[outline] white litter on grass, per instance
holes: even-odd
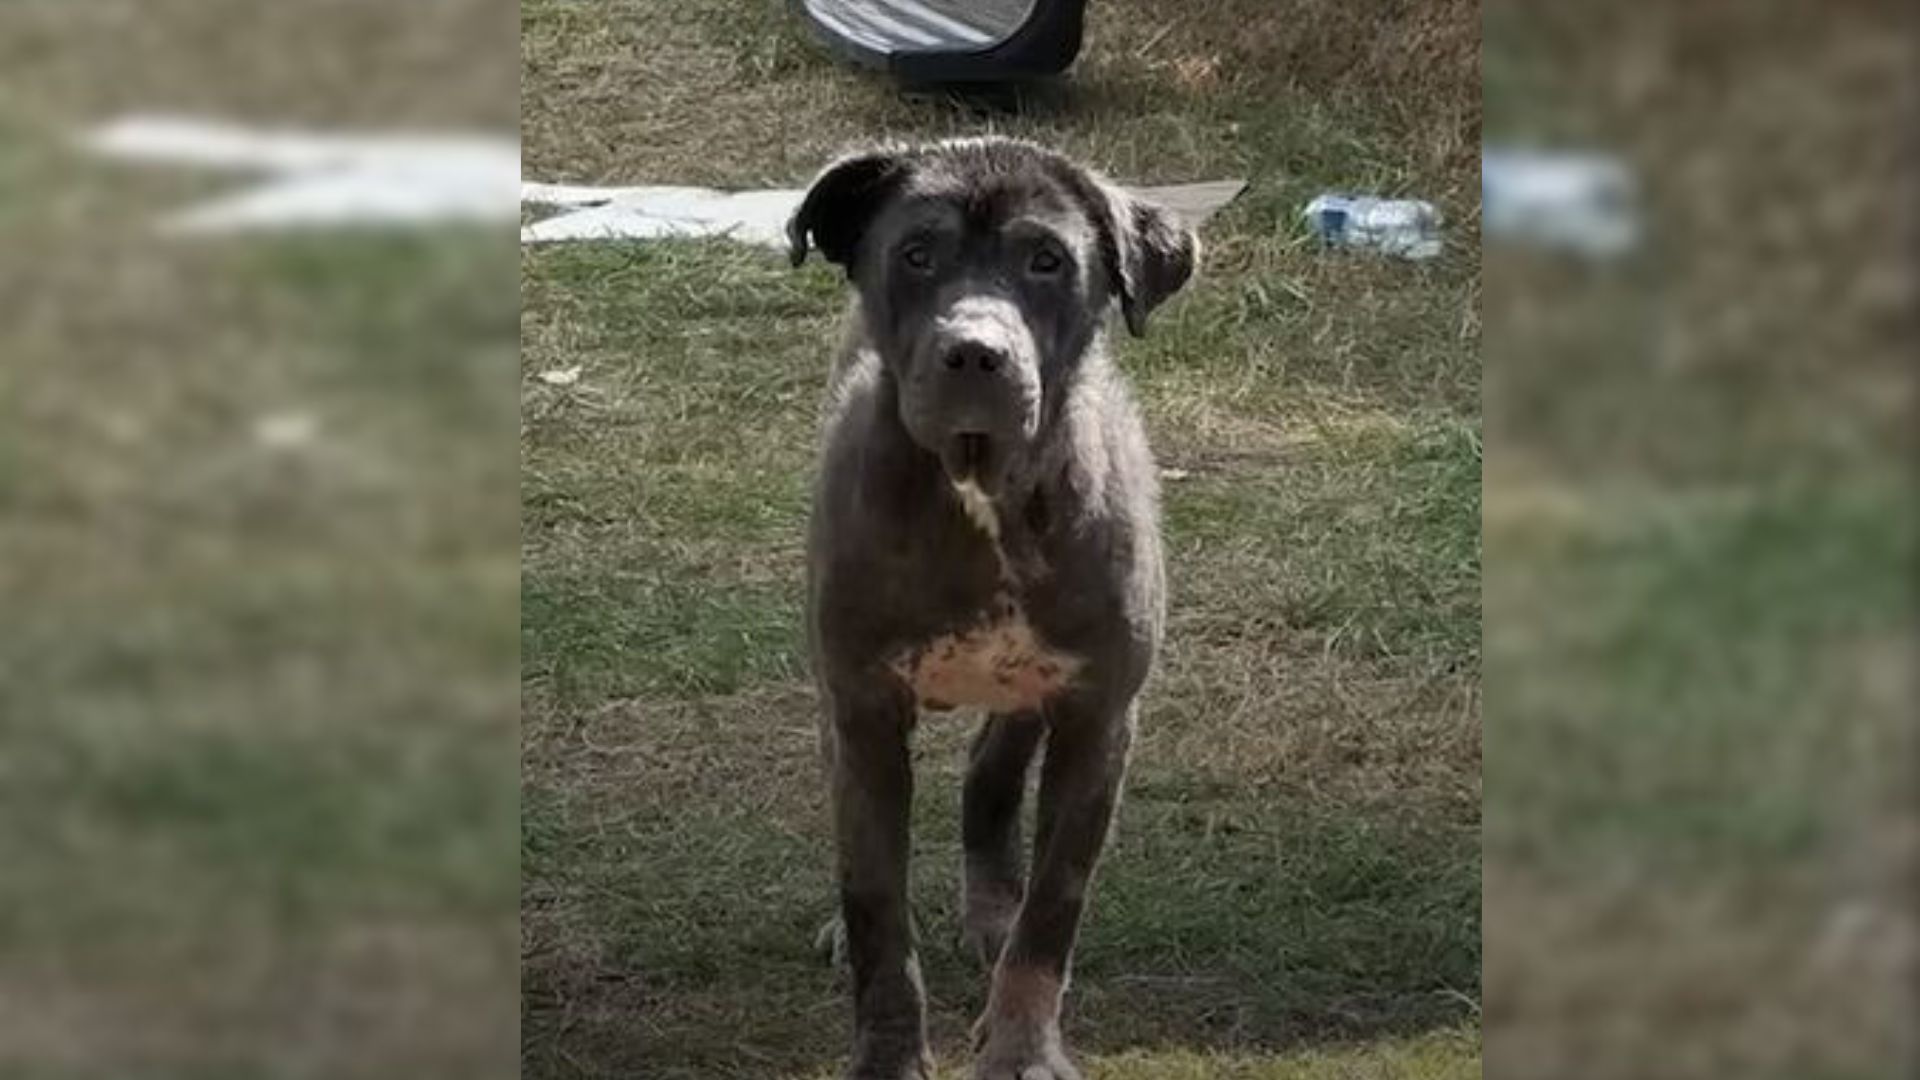
[[[1300,213],[1310,229],[1328,246],[1424,261],[1439,256],[1443,248],[1441,212],[1433,204],[1417,199],[1390,199],[1330,192],[1314,197]]]
[[[1616,158],[1593,152],[1561,152],[1516,148],[1493,148],[1483,154],[1483,231],[1492,240],[1566,251],[1593,258],[1617,257],[1633,247],[1639,239],[1636,184],[1626,166]]]
[[[578,382],[582,371],[582,367],[577,365],[569,367],[545,370],[538,373],[536,377],[545,384],[556,386],[569,386]]]
[[[253,429],[254,439],[262,446],[273,451],[289,451],[301,449],[313,443],[319,431],[317,418],[306,412],[289,412],[263,416],[256,420]]]
[[[522,185],[521,200],[529,205],[566,207],[562,213],[528,224],[521,229],[522,243],[592,240],[723,237],[750,244],[782,247],[787,243],[786,224],[805,194],[802,190],[783,189],[737,192],[674,186],[610,188],[579,188],[530,183]]]
[[[519,186],[519,204],[559,208],[560,212],[522,227],[523,243],[675,237],[728,237],[745,243],[783,247],[787,222],[805,194],[798,188],[732,192],[681,186],[599,187],[520,183],[518,143],[508,138],[420,133],[324,134],[288,128],[255,128],[212,120],[162,115],[134,115],[84,133],[81,144],[99,155],[141,164],[250,174],[261,178],[251,186],[164,218],[162,230],[187,233],[354,227],[394,227],[457,222],[498,223],[519,218],[512,190]],[[1137,194],[1172,208],[1197,226],[1245,188],[1243,180],[1136,189]]]
[[[719,237],[762,246],[785,247],[788,241],[785,227],[806,193],[798,188],[735,192],[679,186],[589,187],[528,182],[521,186],[521,201],[529,205],[561,208],[561,212],[522,227],[521,240],[530,244],[594,240]],[[1231,180],[1133,189],[1134,194],[1173,209],[1193,225],[1199,226],[1245,188],[1245,181]]]
[[[83,135],[82,144],[98,154],[137,163],[255,174],[265,181],[164,219],[164,230],[197,233],[274,229],[359,226],[396,226],[458,222],[498,223],[518,219],[513,192],[519,181],[518,143],[510,138],[429,134],[325,135],[291,129],[262,129],[191,118],[151,115],[125,117]]]

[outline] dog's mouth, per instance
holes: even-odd
[[[993,446],[988,434],[973,432],[965,432],[953,436],[948,440],[941,456],[944,467],[953,481],[978,483],[989,475],[993,457]]]

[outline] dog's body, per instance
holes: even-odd
[[[993,970],[987,1009],[977,1029],[981,1080],[1075,1080],[1057,1025],[1073,942],[1116,802],[1134,725],[1134,706],[1159,638],[1164,595],[1155,470],[1137,412],[1104,347],[1104,314],[1117,302],[1136,333],[1152,308],[1186,281],[1195,258],[1192,235],[1163,212],[1135,201],[1058,156],[1023,143],[977,140],[846,158],[817,179],[792,226],[796,262],[812,241],[847,272],[859,295],[834,382],[810,536],[809,631],[824,704],[823,739],[832,776],[844,927],[854,983],[856,1040],[851,1077],[916,1080],[928,1075],[923,999],[906,896],[911,773],[907,739],[920,710],[986,709],[963,792],[966,935]],[[1019,810],[1027,767],[1046,743],[1031,883],[1020,866]]]

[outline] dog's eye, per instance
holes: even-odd
[[[925,271],[931,269],[933,262],[933,256],[930,247],[923,243],[912,243],[901,249],[901,259],[910,268],[917,271]]]
[[[1064,261],[1059,254],[1049,248],[1042,248],[1033,255],[1030,264],[1030,271],[1036,275],[1049,276],[1059,273],[1064,265]]]

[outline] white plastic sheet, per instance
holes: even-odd
[[[251,128],[219,121],[163,115],[129,116],[84,134],[82,144],[103,156],[149,165],[249,174],[254,179],[241,189],[173,214],[160,223],[164,230],[192,233],[311,228],[396,227],[452,222],[495,223],[519,219],[518,203],[558,210],[521,228],[525,243],[723,236],[745,243],[776,247],[786,245],[785,226],[804,194],[799,188],[732,192],[684,186],[593,187],[520,182],[518,145],[513,139],[424,133],[367,135],[317,133],[287,128]],[[1174,208],[1198,225],[1246,186],[1240,180],[1139,189],[1139,194]]]
[[[164,219],[161,228],[189,233],[298,228],[383,227],[450,222],[499,223],[518,219],[514,191],[519,181],[518,142],[509,138],[433,134],[331,135],[288,129],[260,129],[206,120],[166,116],[133,116],[110,123],[83,136],[82,143],[99,154],[137,163],[250,174],[257,179],[234,194],[219,197]]]
[[[657,186],[604,188],[528,183],[522,186],[522,203],[559,208],[561,212],[523,227],[521,237],[525,243],[671,237],[725,237],[746,243],[784,247],[786,224],[805,194],[799,189],[726,192],[702,188]],[[1243,191],[1245,181],[1234,180],[1134,189],[1138,195],[1174,209],[1197,226]]]

